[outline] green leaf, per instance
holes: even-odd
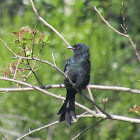
[[[48,43],[48,38],[47,34],[44,38],[44,42],[47,43]]]
[[[31,52],[33,52],[29,50],[26,52],[26,56],[29,57],[31,56]]]

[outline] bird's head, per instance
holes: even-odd
[[[70,49],[74,50],[73,51],[74,56],[83,55],[87,55],[89,58],[89,49],[86,45],[82,43],[79,43],[72,46],[69,46],[66,48]]]

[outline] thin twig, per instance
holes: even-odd
[[[140,56],[136,48],[136,46],[131,38],[128,34],[124,34],[120,32],[114,28],[108,23],[97,9],[95,5],[94,8],[94,10],[98,13],[101,18],[109,28],[110,28],[120,35],[125,37],[128,38],[129,42],[130,42],[132,47],[134,50],[136,56],[139,62],[140,62]]]
[[[20,87],[16,88],[0,88],[0,92],[2,93],[9,92],[16,92],[29,91],[34,91],[35,89],[31,87]],[[48,85],[44,87],[44,89],[48,89],[59,88],[65,88],[64,84],[58,84],[54,85]],[[23,82],[25,82],[24,80]]]
[[[0,132],[0,135],[6,140],[8,139]]]
[[[122,5],[122,12],[123,22],[123,26],[122,26],[124,30],[125,34],[128,34],[128,32],[125,22],[125,8],[124,3],[125,5],[125,0],[123,0]]]
[[[123,0],[122,5],[122,12],[123,22],[123,26],[122,26],[125,33],[128,34],[128,37],[126,38],[128,38],[130,43],[131,43],[132,46],[139,61],[140,63],[140,57],[138,52],[136,48],[136,46],[131,38],[128,33],[128,32],[125,22],[125,0]]]
[[[18,67],[19,64],[21,59],[19,58],[17,62],[17,63],[14,73],[13,79],[15,79],[16,75],[16,74]]]
[[[38,54],[38,58],[40,55],[40,54],[45,46],[47,44],[44,42]]]
[[[115,31],[117,33],[122,36],[128,37],[129,36],[120,32],[114,28],[108,23],[97,9],[95,5],[94,7],[94,10],[98,13],[102,20],[106,23],[108,27]]]
[[[59,96],[51,93],[40,88],[41,87],[34,86],[28,83],[17,80],[9,78],[3,77],[0,76],[0,79],[3,80],[4,80],[17,83],[31,88],[35,88],[34,89],[39,91],[43,93],[54,97],[57,98],[64,100],[65,98]]]
[[[130,88],[124,87],[115,86],[111,86],[97,85],[89,85],[91,89],[104,90],[118,91],[128,92],[136,94],[140,94],[140,90]]]
[[[35,25],[35,30],[32,34],[33,37],[32,41],[33,39],[32,51],[31,57],[33,58],[34,52],[35,40],[34,40],[36,33],[35,34],[36,30],[36,26]]]
[[[32,41],[33,39],[32,51],[31,56],[33,59],[34,51],[34,44],[35,46],[34,42],[35,43],[34,39],[35,35],[33,34],[32,33],[33,38]]]
[[[106,119],[101,119],[101,120],[93,124],[92,125],[85,129],[74,137],[72,140],[75,140],[76,139],[87,131],[91,128],[95,126],[105,120]]]
[[[44,126],[38,128],[33,130],[29,130],[29,132],[18,138],[15,140],[22,140],[20,139],[24,138],[29,135],[33,133],[41,130],[52,126],[60,123],[58,122],[60,121],[56,121],[54,122],[53,122]]]
[[[140,56],[136,48],[136,46],[130,36],[129,37],[129,34],[127,38],[129,39],[129,41],[131,44],[134,50],[136,56],[139,62],[140,62]]]
[[[9,51],[16,57],[17,56],[7,45],[0,37],[0,40]]]
[[[35,72],[31,67],[32,66],[28,65],[30,71],[32,71],[32,72],[40,85],[43,87],[44,87],[42,83],[40,81]]]
[[[97,108],[101,111],[99,112],[101,112],[106,115],[109,119],[112,119],[112,116],[103,110],[99,105],[95,103],[96,102],[92,100],[85,95],[86,94],[81,93],[80,95],[81,95],[87,100],[91,103]]]
[[[90,86],[88,84],[87,89],[91,100],[94,100],[93,96],[91,92]]]
[[[42,88],[44,87],[42,83],[40,81],[35,72],[31,67],[28,59],[26,59],[27,61],[27,67],[28,67],[31,72],[32,70],[32,72],[34,75],[39,84],[43,87]],[[25,57],[28,57],[26,55],[26,51],[25,53]],[[21,57],[20,58],[21,60]],[[33,58],[33,57],[32,56],[32,58]]]
[[[37,56],[38,59],[40,55],[40,53],[41,53],[43,49],[46,44],[47,43],[43,43],[43,44]],[[30,71],[25,77],[23,80],[23,81],[27,81],[26,80],[32,73],[32,71]],[[34,67],[36,66],[37,61],[35,61],[32,68],[34,71]]]
[[[19,140],[26,137],[27,136],[33,133],[41,130],[55,125],[61,123],[58,121],[54,121],[56,122],[53,122],[44,126],[38,128],[33,130],[30,130],[29,132],[18,138],[15,140]],[[82,114],[84,115],[80,115],[76,116],[79,118],[84,117],[91,117],[91,115],[86,115]]]
[[[53,64],[56,66],[54,55],[52,50],[52,54]]]
[[[89,95],[91,100],[94,101],[93,94],[92,96],[91,90],[89,84],[87,87]],[[96,106],[95,107],[98,113],[102,113]]]
[[[40,21],[46,26],[48,27],[58,35],[69,47],[70,45],[63,37],[55,28],[48,23],[41,17],[39,15],[36,8],[35,8],[34,4],[32,0],[30,0],[30,2],[32,6],[33,10],[37,16]]]

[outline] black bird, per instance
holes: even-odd
[[[64,71],[66,75],[70,78],[73,83],[75,84],[79,91],[79,93],[83,91],[82,90],[86,88],[86,87],[89,83],[90,77],[90,72],[91,66],[89,58],[90,58],[89,49],[85,44],[79,43],[77,44],[76,44],[71,47],[67,47],[68,49],[72,49],[73,51],[73,56],[69,59],[67,61],[65,65]],[[60,110],[59,109],[58,115],[62,115],[60,117],[60,122],[64,121],[65,120],[68,125],[71,125],[71,121],[72,119],[74,120],[78,119],[76,118],[75,107],[75,96],[77,92],[77,90],[72,86],[68,80],[64,77],[64,83],[67,90],[67,94],[66,99]]]

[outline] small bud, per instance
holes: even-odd
[[[107,103],[108,102],[108,98],[103,98],[102,101],[103,103]]]

